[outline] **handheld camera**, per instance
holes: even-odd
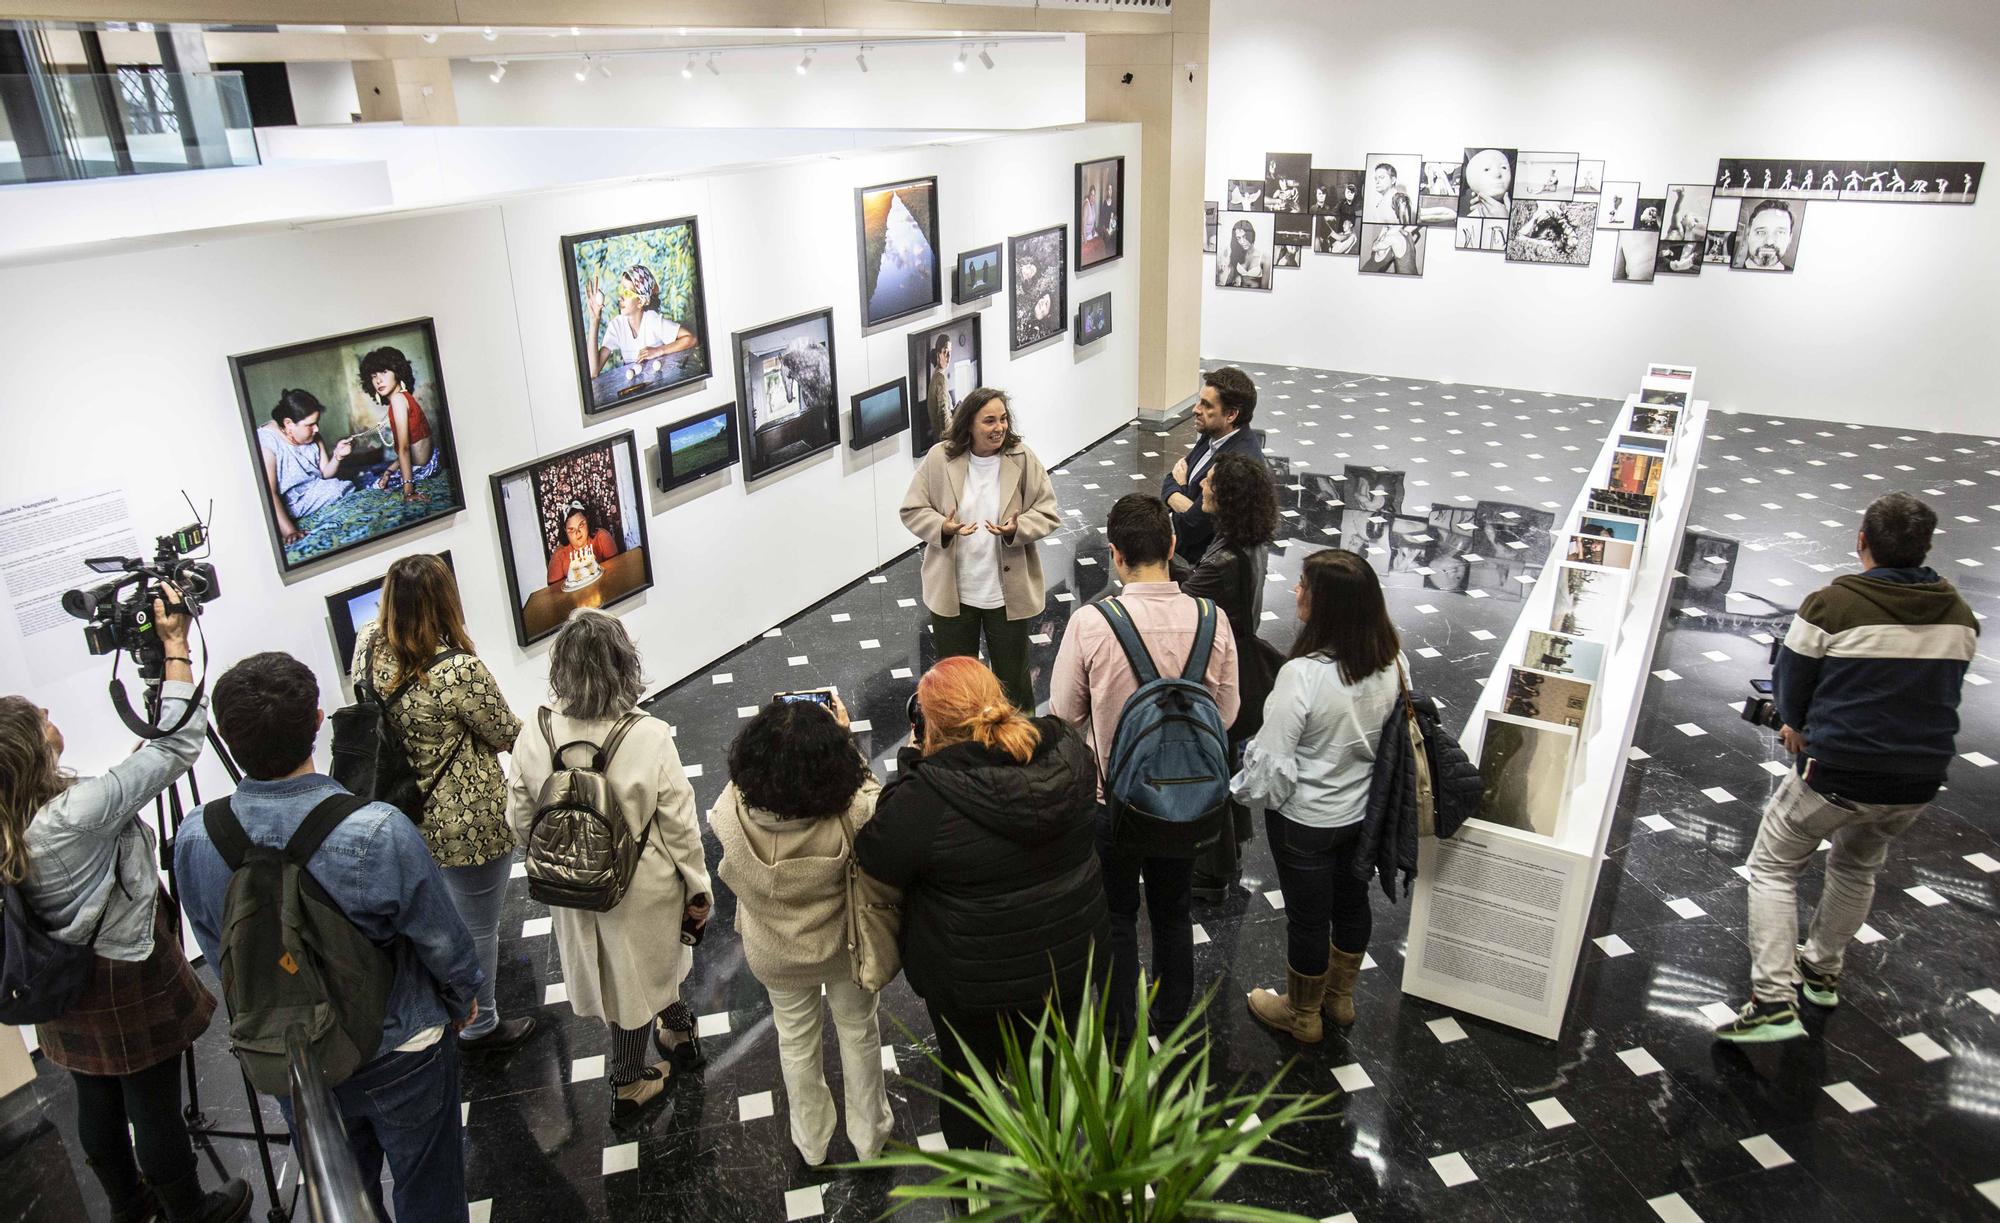
[[[181,609],[190,617],[199,617],[204,606],[222,595],[214,565],[184,558],[207,544],[207,529],[199,522],[158,538],[152,561],[134,557],[89,558],[85,562],[94,572],[119,575],[99,585],[65,591],[60,602],[67,613],[84,621],[84,637],[90,654],[101,655],[124,651],[132,657],[144,682],[157,685],[164,672],[164,651],[154,627],[152,605],[156,598],[164,600],[160,585],[171,582],[181,594]]]

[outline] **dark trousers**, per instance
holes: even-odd
[[[1028,639],[1034,620],[1008,621],[1005,608],[983,609],[962,607],[959,615],[950,617],[933,614],[933,637],[940,658],[959,656],[978,657],[981,637],[983,633],[991,668],[1001,683],[1009,699],[1019,709],[1032,717],[1036,704],[1028,663]]]
[[[1310,977],[1326,972],[1329,961],[1329,941],[1345,953],[1365,952],[1373,928],[1367,881],[1356,879],[1350,865],[1363,828],[1360,822],[1337,828],[1317,828],[1295,823],[1275,810],[1266,810],[1266,829],[1285,903],[1288,964],[1293,970]]]
[[[347,1139],[377,1218],[391,1217],[381,1198],[381,1175],[385,1158],[393,1181],[394,1218],[400,1223],[466,1223],[467,1217],[459,1081],[460,1053],[451,1032],[423,1051],[380,1055],[333,1090],[336,1107],[344,1121]],[[279,1101],[288,1123],[294,1123],[288,1097]]]
[[[1013,1021],[1016,1036],[1025,1042],[1031,1016],[1020,1016],[1013,1012],[958,1012],[925,1002],[938,1045],[940,1058],[949,1072],[966,1073],[971,1065],[967,1053],[994,1074],[1004,1074],[1004,1048],[1001,1034],[1003,1022]],[[946,1074],[939,1085],[944,1097],[939,1100],[940,1128],[949,1147],[964,1150],[985,1149],[991,1137],[986,1130],[960,1110],[957,1104],[971,1101],[958,1082]]]
[[[1163,1032],[1185,1017],[1191,1004],[1194,972],[1191,903],[1194,859],[1142,856],[1114,846],[1110,811],[1100,805],[1098,815],[1098,844],[1103,885],[1110,917],[1111,971],[1109,985],[1109,1012],[1114,1038],[1121,1041],[1135,1029],[1139,967],[1137,918],[1143,894],[1152,936],[1154,997],[1150,1012],[1152,1027]]]
[[[136,1189],[140,1171],[152,1184],[172,1183],[196,1172],[196,1160],[181,1111],[180,1074],[184,1061],[175,1055],[141,1071],[123,1076],[98,1076],[71,1072],[75,1086],[79,1142],[90,1162],[100,1169],[108,1184],[131,1185]]]

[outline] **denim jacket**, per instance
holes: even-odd
[[[24,835],[30,869],[21,890],[31,908],[58,941],[85,945],[97,928],[94,950],[102,958],[130,962],[144,961],[153,950],[153,916],[158,886],[154,831],[139,816],[168,785],[186,773],[202,749],[208,724],[206,706],[196,706],[177,733],[147,742],[102,776],[79,779],[36,811]],[[161,726],[170,726],[180,719],[195,694],[193,684],[168,680],[161,685]]]
[[[364,935],[393,953],[396,968],[377,1056],[385,1055],[423,1031],[467,1016],[483,976],[469,932],[456,911],[445,882],[418,828],[397,808],[375,802],[351,814],[335,828],[308,864],[309,872]],[[199,809],[185,820],[175,844],[175,862],[182,902],[204,955],[219,973],[223,908],[232,873],[209,837]],[[333,778],[314,773],[277,781],[244,780],[230,798],[230,809],[253,843],[282,847],[320,801],[343,790]]]

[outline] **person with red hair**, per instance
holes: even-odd
[[[918,684],[910,744],[899,754],[896,774],[880,793],[875,816],[856,833],[855,855],[864,871],[884,883],[904,889],[901,947],[905,975],[926,1004],[946,1067],[965,1073],[972,1057],[989,1067],[1000,1065],[1002,1027],[1015,1015],[1031,1020],[1051,992],[1072,1017],[1080,1004],[1093,946],[1110,932],[1095,843],[1097,769],[1090,747],[1057,717],[1032,718],[1011,705],[994,673],[973,657],[943,658]],[[949,1146],[964,1149],[984,1146],[985,1130],[949,1102],[940,1102],[941,1128]],[[949,1076],[942,1089],[963,1100]]]

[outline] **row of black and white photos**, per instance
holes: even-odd
[[[1974,204],[1984,162],[1893,160],[1760,159],[1726,158],[1719,160],[1714,186],[1718,196],[1910,203]]]

